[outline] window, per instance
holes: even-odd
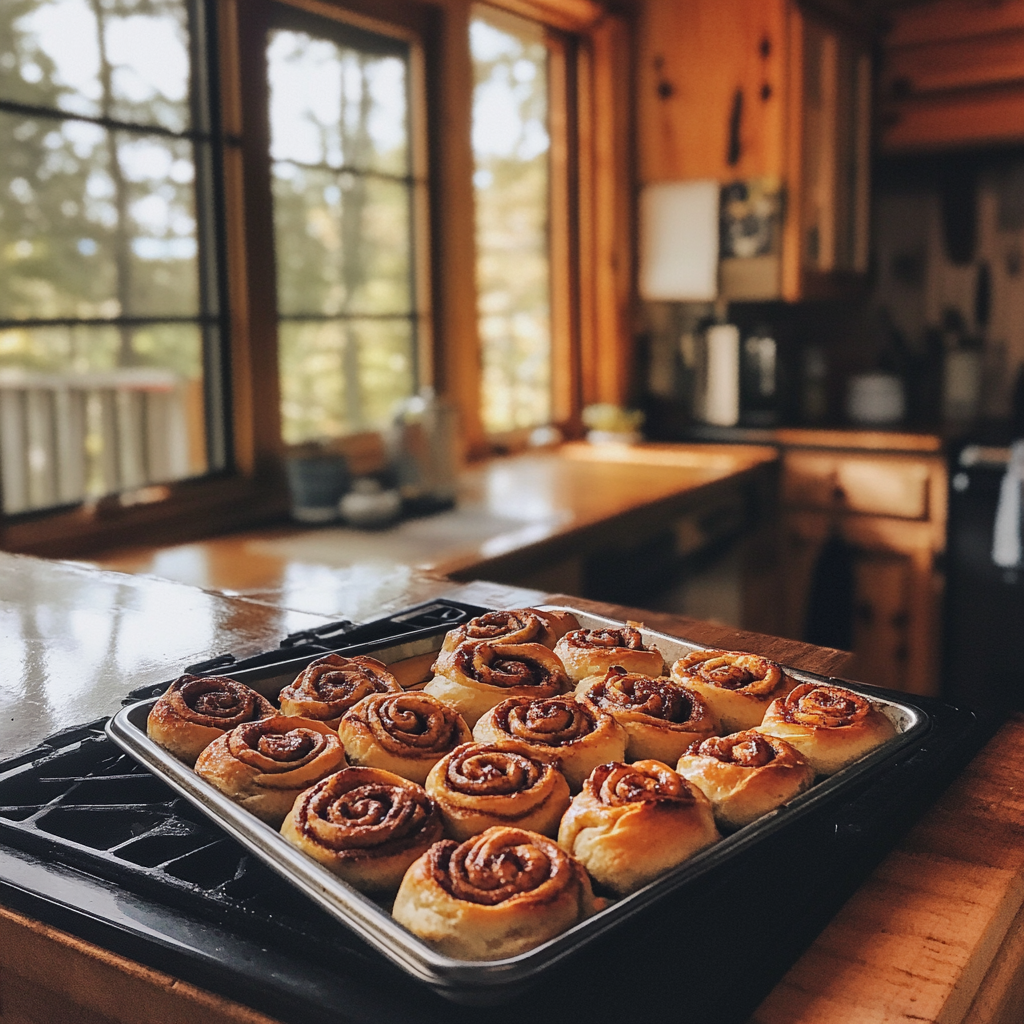
[[[386,425],[398,401],[411,395],[417,387],[417,333],[420,326],[416,297],[413,225],[416,195],[410,127],[410,55],[407,43],[324,19],[300,18],[282,8],[268,40],[272,172],[279,328],[278,335],[283,439],[288,443],[340,436]]]
[[[223,467],[227,461],[220,391],[221,310],[213,197],[214,127],[207,87],[205,4],[198,0],[8,0],[0,5],[0,465],[4,513],[75,503],[148,484],[195,476]]]
[[[469,31],[474,73],[473,141],[479,329],[482,357],[481,399],[484,428],[493,434],[546,423],[551,420],[551,296],[549,123],[548,54],[543,26],[503,12],[476,7]]]

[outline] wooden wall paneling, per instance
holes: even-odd
[[[243,428],[251,431],[251,456],[254,470],[276,464],[282,450],[281,429],[273,211],[271,202],[270,131],[268,114],[269,86],[266,59],[266,40],[270,22],[270,5],[264,0],[251,0],[237,7],[237,48],[241,93],[244,232],[247,270],[244,312],[239,308],[247,329],[238,344],[246,349],[238,358],[249,363],[234,386],[244,407],[249,406]],[[248,397],[243,393],[242,387],[248,386]]]
[[[593,343],[596,332],[597,309],[595,252],[596,248],[596,211],[594,199],[595,125],[594,53],[591,39],[585,37],[579,44],[576,62],[576,93],[577,113],[575,139],[577,154],[577,227],[579,252],[578,283],[579,350],[577,368],[578,399],[582,405],[597,393],[598,354]]]
[[[803,234],[800,204],[805,182],[803,162],[804,84],[804,14],[798,5],[787,5],[785,23],[785,96],[783,129],[785,138],[785,212],[782,231],[782,254],[781,289],[783,298],[788,301],[798,301],[803,295]]]
[[[890,25],[885,42],[887,47],[895,47],[931,43],[1024,28],[1024,0],[933,0],[933,2],[910,5],[889,15]]]
[[[879,144],[882,151],[890,153],[931,150],[1006,142],[1024,142],[1024,88],[1014,85],[906,99],[899,104],[885,104],[881,111]]]
[[[971,36],[906,47],[887,46],[884,72],[880,83],[884,95],[918,95],[955,89],[974,88],[1024,80],[1024,25],[1020,28],[983,36]]]
[[[551,312],[552,420],[565,426],[579,419],[573,368],[578,350],[575,312],[577,288],[573,268],[578,259],[578,251],[574,243],[575,223],[573,196],[578,196],[572,167],[576,163],[572,137],[571,59],[566,50],[574,45],[559,34],[548,33],[548,83],[550,138],[550,203],[549,226],[551,281]]]
[[[428,116],[434,142],[430,154],[430,175],[433,187],[431,238],[435,324],[435,367],[440,390],[459,410],[462,433],[469,454],[479,455],[488,450],[480,410],[481,358],[477,318],[476,259],[473,177],[474,165],[471,140],[473,89],[473,71],[468,46],[471,4],[449,0],[433,20],[427,53],[427,75],[434,87],[428,94]]]
[[[583,395],[584,403],[597,402],[628,404],[633,374],[631,299],[633,286],[633,193],[631,167],[631,68],[629,30],[625,21],[609,15],[592,30],[593,170],[593,209],[594,317],[591,337],[584,337],[583,344],[594,347],[594,391]]]

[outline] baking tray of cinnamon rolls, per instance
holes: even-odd
[[[701,885],[703,876],[728,859],[756,855],[757,840],[827,801],[837,801],[929,728],[925,711],[865,686],[817,677],[745,652],[706,649],[681,639],[566,606],[489,612],[450,629],[349,657],[341,651],[219,676],[179,676],[161,696],[125,707],[107,726],[111,737],[269,865],[404,970],[455,1000],[499,1000],[556,965],[564,956],[680,887]]]

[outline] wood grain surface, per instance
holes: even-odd
[[[0,1023],[7,1024],[184,1024],[276,1024],[271,1018],[158,971],[147,968],[62,931],[0,907]]]
[[[1020,764],[1024,746],[1024,716],[1014,715],[945,794],[880,865],[753,1015],[755,1024],[876,1024],[923,1020],[937,1024],[1019,1022],[1024,993],[1024,787]]]

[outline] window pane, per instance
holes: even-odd
[[[274,194],[277,246],[278,302],[280,314],[407,313],[412,311],[410,250],[410,195],[406,184],[350,173],[308,169],[283,161],[274,165]]]
[[[405,176],[409,173],[406,62],[398,57],[369,54],[300,32],[280,30],[272,32],[267,54],[272,92],[271,110],[272,158],[307,164],[346,167]]]
[[[154,124],[179,132],[189,128],[189,59],[187,6],[183,0],[150,0],[146,2],[118,0],[7,0],[0,4],[0,98],[91,116],[104,116],[133,123]]]
[[[283,437],[290,444],[384,426],[398,401],[413,393],[414,369],[411,356],[413,339],[411,320],[391,320],[353,320],[318,322],[282,322],[279,329],[281,364]]]
[[[0,112],[0,215],[5,243],[0,250],[0,319],[189,315],[198,313],[198,277],[192,145],[187,141],[109,131],[86,122],[30,119]]]
[[[476,14],[471,24],[471,49],[474,66],[473,140],[475,175],[478,311],[483,363],[482,416],[487,430],[500,431],[546,423],[551,415],[551,346],[549,224],[549,162],[547,56],[541,27],[516,17]]]
[[[130,329],[113,326],[29,327],[0,330],[0,463],[4,512],[10,513],[95,498],[109,493],[200,474],[207,470],[200,329],[192,324],[162,324]],[[135,366],[120,365],[125,348],[134,354]]]
[[[338,26],[326,22],[323,36],[288,30],[273,30],[268,46],[278,304],[283,437],[288,444],[381,427],[387,423],[397,403],[415,391],[415,307],[412,274],[412,188],[408,123],[408,58],[394,55],[395,42],[365,35],[364,49],[335,41]]]

